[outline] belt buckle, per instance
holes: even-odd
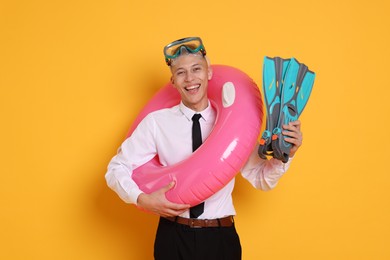
[[[190,219],[189,224],[190,227],[193,228],[202,228],[202,226],[200,225],[196,225],[197,219]]]

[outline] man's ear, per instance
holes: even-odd
[[[209,66],[208,69],[208,80],[211,80],[213,75],[213,71],[211,66]]]
[[[205,58],[207,63],[208,69],[208,80],[211,80],[213,75],[213,72],[211,64],[209,59],[206,55],[204,58]]]
[[[177,86],[175,85],[175,81],[173,76],[171,76],[170,81],[173,88],[177,89]]]

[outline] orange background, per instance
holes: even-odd
[[[270,192],[255,191],[244,179],[238,176],[234,197],[238,215],[236,219],[243,248],[243,259],[390,259],[389,239],[390,233],[390,176],[387,164],[389,154],[388,123],[390,108],[388,78],[389,44],[389,4],[385,1],[374,0],[369,2],[345,1],[218,1],[128,1],[124,0],[100,1],[49,1],[45,0],[29,1],[0,1],[0,85],[1,151],[0,158],[2,178],[0,186],[1,259],[151,259],[157,217],[140,211],[124,203],[106,186],[104,178],[107,164],[124,138],[131,123],[153,94],[169,80],[169,71],[163,60],[162,47],[171,41],[186,36],[202,36],[212,63],[230,65],[245,71],[261,86],[263,56],[295,57],[316,72],[317,76],[311,98],[301,118],[304,142],[291,167],[276,189]]]

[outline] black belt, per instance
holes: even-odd
[[[228,216],[223,218],[213,219],[205,219],[185,218],[181,217],[177,216],[178,217],[165,217],[167,220],[181,224],[186,225],[192,228],[214,227],[229,227],[233,226],[234,222],[233,216]]]

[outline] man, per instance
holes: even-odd
[[[190,147],[194,140],[191,141],[191,132],[196,119],[193,123],[193,116],[198,113],[202,141],[206,140],[212,129],[216,115],[210,104],[207,95],[208,82],[212,77],[212,69],[201,39],[197,37],[192,37],[179,40],[165,46],[164,51],[166,61],[172,73],[171,82],[180,94],[181,103],[171,108],[164,109],[151,113],[142,121],[134,132],[122,145],[118,153],[110,162],[106,176],[107,183],[125,202],[135,204],[139,207],[159,215],[160,219],[155,241],[154,250],[155,259],[171,260],[176,259],[241,259],[241,247],[238,235],[235,228],[233,217],[236,213],[233,204],[231,195],[234,187],[234,179],[219,191],[199,205],[191,208],[187,205],[172,203],[166,199],[165,193],[174,186],[173,182],[157,191],[147,195],[141,191],[131,177],[132,171],[158,154],[160,161],[163,165],[171,165],[188,158],[196,148]],[[285,164],[275,159],[263,160],[257,154],[258,146],[254,144],[254,150],[241,171],[243,177],[247,179],[254,187],[263,190],[268,190],[274,188],[280,178],[288,169],[291,159]],[[285,140],[292,143],[291,158],[302,144],[302,134],[300,130],[300,122],[296,121],[284,127]]]

